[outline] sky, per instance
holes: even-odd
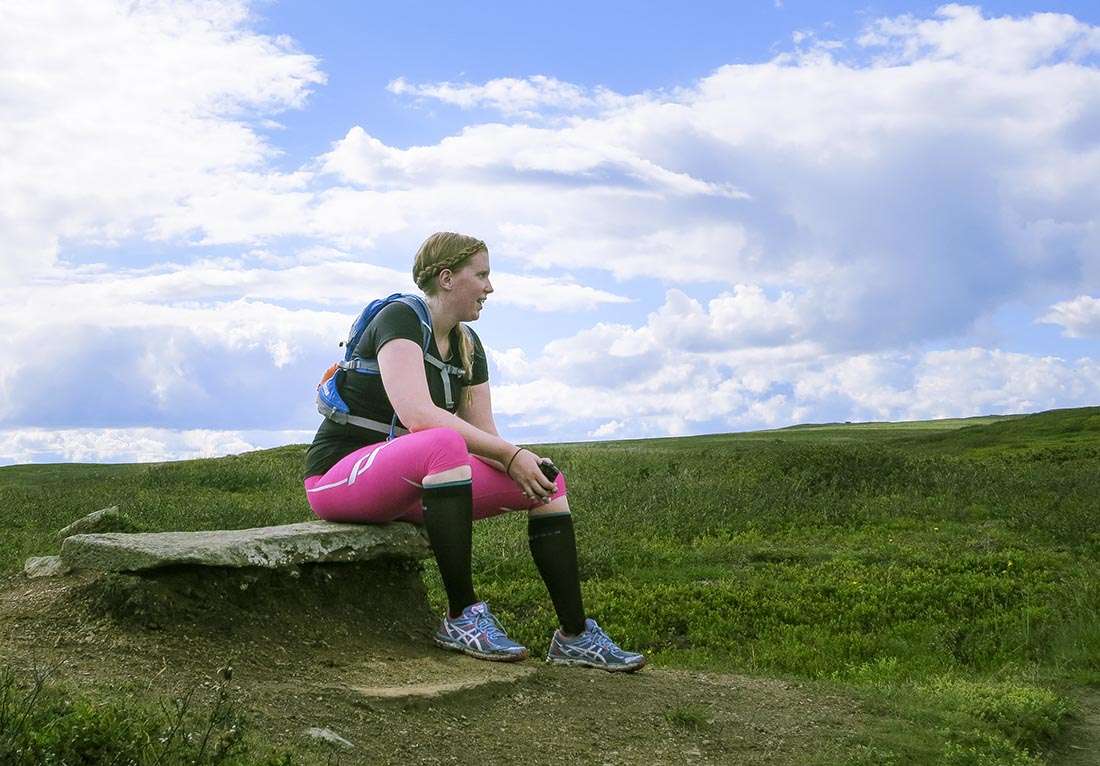
[[[1100,404],[1100,8],[1093,2],[951,4],[883,2],[408,3],[200,0],[174,2],[5,0],[0,6],[0,463],[153,461],[221,455],[310,440],[318,424],[313,390],[363,304],[394,291],[414,291],[410,269],[418,243],[435,230],[461,231],[488,242],[495,289],[475,326],[488,351],[494,415],[502,436],[518,443],[672,436],[775,428],[799,423],[960,417]]]

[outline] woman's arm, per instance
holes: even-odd
[[[499,436],[492,413],[491,396],[488,381],[465,389],[461,397],[457,413],[460,418],[489,434]],[[500,470],[504,471],[504,465],[488,456],[481,455],[484,459]]]
[[[487,430],[484,417],[471,421],[455,415],[435,405],[431,398],[425,376],[423,350],[415,342],[402,338],[396,338],[386,343],[376,355],[385,391],[400,421],[412,432],[439,427],[452,428],[463,436],[470,451],[504,465],[516,451],[517,447],[498,436],[489,413]],[[485,383],[472,389],[484,388],[483,393],[488,403],[488,387]]]
[[[548,499],[556,488],[554,483],[546,479],[539,467],[539,457],[526,448],[521,451],[498,435],[492,419],[487,383],[472,388],[483,390],[473,396],[478,414],[473,415],[476,425],[435,405],[431,398],[425,374],[422,348],[412,340],[396,338],[384,344],[377,357],[385,391],[401,422],[412,432],[439,427],[452,428],[464,437],[469,452],[496,462],[503,471],[508,465],[508,474],[530,497]]]

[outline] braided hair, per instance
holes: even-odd
[[[457,270],[470,258],[479,252],[489,250],[484,242],[476,238],[451,232],[438,232],[428,237],[421,245],[417,252],[413,267],[413,278],[417,286],[428,295],[434,295],[437,289],[436,276],[445,269]],[[465,327],[460,322],[459,343],[458,348],[460,361],[467,381],[472,380],[473,346]],[[468,387],[465,395],[470,396]]]

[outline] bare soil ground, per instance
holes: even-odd
[[[1056,766],[1095,766],[1100,763],[1100,689],[1094,689],[1077,700],[1079,707],[1065,736],[1061,740],[1057,749],[1050,754],[1050,762]]]
[[[627,675],[546,666],[539,657],[545,647],[532,647],[532,659],[516,664],[487,663],[438,649],[429,641],[436,617],[429,613],[417,571],[395,566],[341,565],[304,568],[296,574],[211,570],[168,570],[151,577],[84,575],[30,581],[19,575],[0,580],[0,659],[18,668],[58,664],[58,678],[95,698],[164,700],[196,688],[211,688],[219,667],[232,665],[232,697],[248,716],[254,737],[269,746],[291,750],[305,763],[456,763],[483,762],[634,764],[794,764],[842,762],[851,733],[858,730],[861,713],[856,702],[782,680],[651,668]],[[355,745],[346,751],[304,735],[307,727],[329,728]]]

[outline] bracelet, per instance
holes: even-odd
[[[526,448],[519,447],[510,459],[507,464],[506,469],[506,474],[510,476],[510,467],[516,456],[522,451],[526,449]]]

